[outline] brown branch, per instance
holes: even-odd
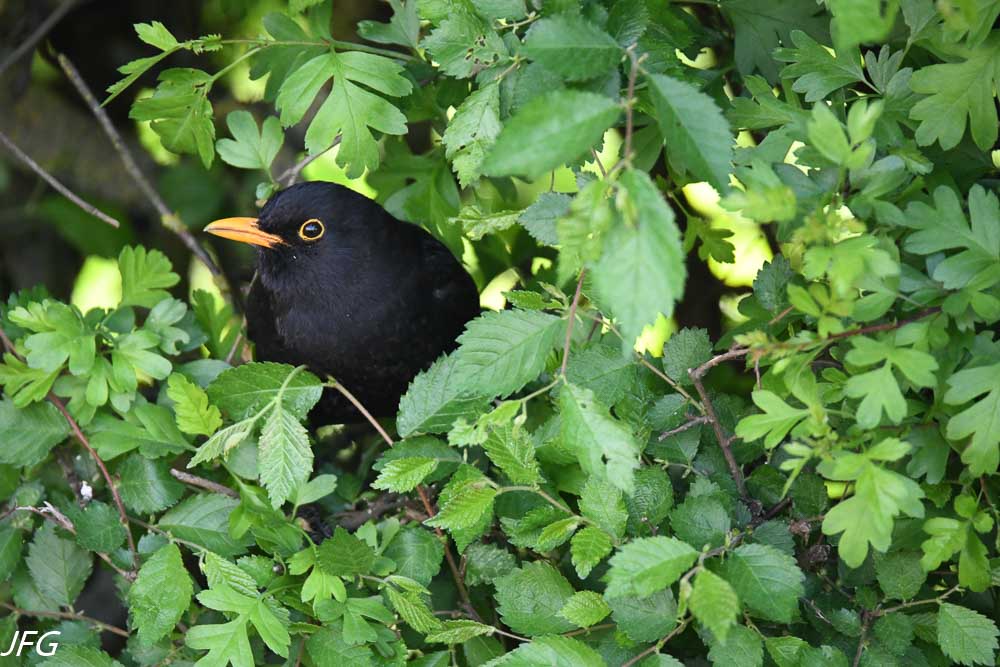
[[[390,447],[395,443],[385,430],[372,415],[349,390],[333,378],[328,378],[327,386],[334,388],[346,398],[366,419],[371,424]]]
[[[16,47],[0,64],[0,75],[16,62],[35,46],[76,4],[76,0],[67,0],[56,7],[37,27],[26,40]]]
[[[113,145],[126,170],[158,214],[162,225],[177,236],[196,258],[206,266],[216,279],[222,281],[226,287],[223,273],[181,220],[167,205],[142,172],[118,131],[114,126],[104,109],[97,100],[70,60],[60,53],[58,59],[60,65],[101,126]]]
[[[749,502],[742,471],[733,454],[731,446],[732,442],[732,437],[726,435],[716,412],[702,381],[703,376],[712,368],[727,360],[743,356],[748,352],[748,348],[738,348],[716,356],[696,368],[687,370],[689,375],[701,400],[703,411],[705,416],[711,424],[714,432],[740,496],[745,501]]]
[[[906,325],[920,320],[930,315],[941,312],[941,307],[928,307],[909,318],[890,323],[885,323],[877,325],[872,325],[842,332],[830,335],[825,341],[837,340],[855,336],[894,330],[902,327]]]
[[[690,419],[677,427],[663,432],[659,435],[658,440],[662,441],[668,437],[672,436],[690,429],[695,426],[709,422],[708,416],[702,415]]]
[[[172,468],[169,471],[172,477],[183,483],[233,498],[239,498],[239,494],[235,490],[207,479]]]
[[[66,186],[50,174],[12,142],[4,133],[0,132],[0,144],[7,148],[10,153],[44,180],[54,189],[81,209],[102,221],[116,228],[121,225],[118,220],[104,213],[74,193]]]
[[[57,611],[43,611],[22,609],[6,602],[0,602],[0,606],[19,616],[29,616],[39,618],[47,618],[61,620],[69,620],[82,621],[88,623],[101,630],[110,632],[126,639],[130,637],[130,633],[123,629],[113,625],[108,624],[94,618],[82,614]]]
[[[584,267],[580,272],[573,299],[570,306],[569,313],[569,320],[567,326],[563,350],[563,356],[560,373],[564,378],[566,375],[569,357],[569,352],[574,325],[576,317],[576,313],[580,299],[584,278],[587,270]]]

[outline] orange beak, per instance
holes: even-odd
[[[224,238],[267,248],[271,248],[285,243],[280,237],[266,232],[260,229],[256,218],[244,217],[232,217],[214,221],[204,228],[205,232]]]

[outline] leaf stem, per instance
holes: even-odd
[[[575,291],[569,310],[566,332],[563,350],[563,357],[560,372],[561,376],[565,379],[568,363],[570,346],[572,338],[572,334],[576,318],[576,314],[581,295],[583,282],[587,271],[584,267],[580,272]]]

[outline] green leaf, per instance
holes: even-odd
[[[996,195],[977,185],[970,189],[968,197],[968,220],[962,210],[962,204],[954,190],[944,186],[934,189],[934,206],[919,201],[909,203],[902,223],[917,230],[906,237],[903,247],[909,252],[927,255],[950,249],[961,249],[959,253],[950,256],[935,265],[929,275],[949,289],[973,288],[984,289],[1000,282],[1000,241],[995,232],[1000,220],[1000,204]]]
[[[338,527],[331,538],[324,541],[319,547],[319,563],[326,574],[349,577],[359,574],[368,574],[375,561],[376,554],[370,546],[342,528]]]
[[[964,369],[953,374],[948,380],[949,388],[944,397],[945,403],[961,406],[978,397],[969,407],[951,417],[945,433],[950,440],[959,441],[972,436],[962,453],[962,461],[969,466],[972,475],[989,474],[995,472],[1000,462],[1000,379],[1000,363],[987,366]]]
[[[564,193],[543,192],[538,197],[528,208],[524,210],[519,218],[519,223],[540,243],[551,246],[557,245],[559,241],[556,231],[556,220],[567,213],[572,198]]]
[[[818,470],[829,478],[837,480],[856,479],[854,495],[840,502],[827,512],[822,525],[823,533],[830,535],[843,533],[838,546],[841,559],[851,567],[859,567],[866,557],[869,544],[878,551],[884,552],[890,547],[894,520],[901,512],[913,517],[922,517],[924,512],[921,500],[925,494],[917,483],[900,474],[873,464],[869,457],[878,446],[868,452],[868,457],[845,452],[832,461],[823,461]],[[893,461],[903,455],[909,448],[904,443],[902,447],[891,454]],[[890,438],[879,444],[900,442]]]
[[[235,667],[250,667],[255,664],[247,630],[248,616],[240,615],[234,620],[223,624],[194,626],[185,634],[185,642],[188,647],[197,650],[207,650],[208,652],[199,662],[205,665],[216,665],[223,667],[231,663]]]
[[[491,429],[483,446],[484,451],[493,463],[515,484],[532,485],[541,482],[542,478],[535,455],[535,450],[527,433],[518,426],[509,423],[500,427]]]
[[[558,614],[581,628],[589,627],[598,623],[611,613],[610,607],[599,594],[592,591],[581,591],[573,594]]]
[[[72,506],[67,509],[67,514],[76,529],[76,539],[78,544],[88,550],[106,553],[111,553],[123,543],[126,537],[125,529],[115,508],[103,502],[93,500],[85,507]]]
[[[89,646],[68,644],[56,644],[58,648],[53,656],[45,659],[38,663],[42,667],[122,667],[121,663],[113,659],[101,650]],[[38,648],[50,651],[42,645]],[[30,650],[25,647],[25,651]]]
[[[474,637],[484,635],[492,635],[494,631],[493,627],[474,621],[461,619],[459,620],[447,620],[443,622],[443,629],[437,630],[430,633],[425,637],[426,641],[434,643],[459,644],[465,642]]]
[[[572,638],[557,636],[542,636],[521,645],[512,651],[498,658],[485,663],[482,667],[602,667],[606,664],[599,653],[582,642]]]
[[[496,489],[488,486],[483,486],[481,482],[471,480],[455,490],[448,500],[444,502],[437,515],[425,521],[427,526],[446,528],[452,531],[472,527],[478,524],[484,516],[492,516],[493,503],[497,493]]]
[[[92,570],[92,556],[76,545],[73,541],[57,536],[54,524],[46,522],[34,535],[25,561],[33,583],[41,595],[61,605],[71,606],[81,592]]]
[[[251,114],[243,109],[228,113],[227,125],[234,139],[221,139],[216,142],[216,149],[221,159],[231,165],[239,168],[269,170],[283,143],[284,137],[279,120],[272,116],[267,117],[259,130],[256,122]]]
[[[939,608],[937,623],[937,637],[939,645],[946,656],[961,665],[994,664],[995,652],[998,646],[997,638],[998,630],[994,621],[973,610],[949,603],[942,603]]]
[[[673,212],[646,173],[627,169],[618,180],[625,200],[623,213],[625,220],[610,231],[605,239],[603,252],[593,268],[595,295],[599,304],[619,320],[623,336],[623,349],[629,349],[644,327],[653,323],[660,313],[669,318],[673,313],[675,304],[683,294],[686,277],[686,271],[680,235]]]
[[[790,42],[790,33],[794,30],[802,30],[818,38],[827,31],[828,20],[817,5],[809,0],[787,0],[781,4],[781,11],[775,13],[773,4],[768,0],[722,0],[721,7],[735,31],[735,61],[740,73],[747,75],[758,69],[770,82],[778,82],[778,67],[772,56],[774,49]]]
[[[736,593],[726,580],[706,569],[701,569],[695,577],[689,600],[689,604],[693,615],[703,625],[708,628],[719,642],[725,644],[730,630],[736,623],[740,608],[739,599]]]
[[[564,164],[572,162],[586,153],[600,140],[604,133],[618,118],[621,110],[614,100],[594,93],[582,91],[559,90],[537,97],[516,112],[505,124],[483,165],[483,173],[492,176],[519,176],[533,180]]]
[[[469,419],[479,414],[488,399],[476,395],[467,389],[458,380],[457,357],[449,355],[440,358],[426,370],[416,376],[400,400],[397,428],[401,436],[408,437],[418,432],[431,433],[441,433],[449,431],[458,419]]]
[[[178,42],[164,24],[158,21],[152,21],[149,23],[138,23],[134,24],[134,28],[140,40],[162,51],[168,51],[178,46]]]
[[[482,174],[482,163],[501,131],[500,112],[500,85],[495,83],[480,88],[469,95],[456,110],[442,137],[446,156],[450,161],[462,187],[467,187],[475,184]]]
[[[763,414],[748,415],[739,421],[736,430],[736,435],[744,440],[751,441],[764,437],[764,444],[768,449],[772,449],[781,443],[794,426],[804,419],[809,416],[809,410],[805,408],[798,408],[791,406],[775,393],[765,390],[757,390],[752,393],[753,401],[757,407],[764,411]]]
[[[437,632],[444,627],[442,621],[436,618],[419,593],[412,591],[401,592],[390,587],[385,590],[393,607],[408,625],[418,632],[426,633]]]
[[[50,372],[32,368],[10,353],[5,353],[3,357],[4,363],[0,365],[0,385],[3,386],[8,399],[13,402],[13,406],[17,408],[23,408],[34,402],[44,400],[52,388],[54,383],[62,371],[60,367]]]
[[[174,403],[174,409],[178,426],[184,433],[195,435],[211,435],[222,426],[221,415],[218,408],[209,404],[206,392],[200,387],[181,374],[175,373],[168,378],[167,387],[167,395]]]
[[[876,43],[884,41],[893,26],[900,4],[893,0],[881,6],[858,0],[833,0],[829,6],[834,18],[832,25],[835,42],[840,45],[838,49],[864,43]]]
[[[759,634],[744,626],[736,626],[731,629],[726,639],[717,638],[712,644],[708,656],[713,665],[723,665],[735,667],[760,667],[764,664],[763,643]]]
[[[591,79],[605,74],[616,66],[623,56],[622,48],[610,35],[580,16],[569,13],[565,13],[542,19],[534,23],[525,37],[521,52],[526,57],[542,64],[545,68],[569,81],[577,81]]]
[[[410,578],[422,585],[429,585],[434,576],[440,571],[444,556],[444,549],[441,541],[427,530],[412,524],[403,527],[386,547],[382,554],[396,563],[395,574]]]
[[[729,514],[717,497],[709,496],[696,496],[689,494],[685,500],[670,512],[670,524],[677,536],[689,543],[700,547],[706,545],[717,547],[722,545],[731,526]]]
[[[663,367],[668,376],[675,381],[684,385],[691,385],[692,381],[688,371],[697,367],[710,359],[712,355],[712,347],[707,330],[699,328],[684,328],[672,335],[667,341],[663,348]]]
[[[393,10],[393,15],[388,23],[384,23],[368,20],[358,22],[357,29],[360,36],[369,41],[386,44],[394,44],[416,48],[419,40],[420,24],[417,9],[418,2],[414,0],[388,0]]]
[[[420,43],[439,65],[441,73],[458,78],[468,78],[478,71],[491,66],[508,53],[507,49],[499,34],[478,17],[466,10],[450,7],[446,10],[447,18]]]
[[[282,84],[275,103],[280,113],[281,124],[287,127],[300,121],[325,83],[333,78],[331,91],[314,115],[305,134],[305,145],[311,155],[327,150],[339,133],[341,140],[336,159],[338,165],[344,167],[348,178],[360,177],[365,170],[374,171],[379,165],[378,145],[371,130],[394,135],[406,134],[406,118],[396,107],[367,88],[392,96],[408,95],[412,88],[410,81],[401,75],[402,67],[386,57],[356,51],[338,52],[329,51],[302,64]]]
[[[249,535],[237,540],[231,537],[229,530],[229,517],[239,504],[236,500],[220,494],[209,493],[192,496],[163,515],[157,524],[159,528],[178,538],[200,545],[207,549],[223,556],[235,556],[244,553],[252,539]]]
[[[479,543],[469,545],[464,554],[467,563],[466,574],[466,583],[471,586],[486,583],[491,585],[500,577],[511,573],[517,566],[516,558],[507,551],[494,545]]]
[[[44,371],[58,371],[69,360],[69,371],[75,375],[83,375],[90,372],[94,366],[96,346],[93,329],[84,320],[78,309],[55,301],[46,300],[40,303],[33,302],[24,307],[13,309],[8,315],[11,322],[25,329],[36,332],[25,340],[24,346],[27,350],[27,363],[32,368]]]
[[[20,409],[10,399],[2,399],[0,403],[0,430],[4,435],[4,446],[0,448],[0,463],[22,467],[34,465],[44,460],[52,449],[69,435],[69,426],[67,421],[55,406],[48,402],[44,403],[30,404]]]
[[[793,30],[790,37],[795,47],[778,49],[775,54],[776,60],[792,63],[782,68],[781,77],[795,80],[792,89],[797,92],[804,93],[806,102],[811,103],[822,100],[838,89],[865,80],[861,67],[861,59],[856,49],[843,53],[832,54],[822,45],[802,31]]]
[[[754,616],[780,623],[790,623],[797,613],[799,597],[804,595],[804,576],[793,558],[770,546],[759,544],[744,544],[735,549],[725,562],[719,573],[737,593],[745,608]]]
[[[405,493],[411,491],[423,482],[425,478],[437,468],[438,463],[435,459],[424,457],[416,456],[407,458],[402,458],[390,461],[381,469],[378,477],[372,484],[372,488],[393,491],[399,493]]]
[[[927,575],[921,566],[921,560],[919,552],[905,551],[893,551],[886,554],[875,553],[874,562],[876,575],[879,585],[887,599],[910,600],[919,592],[926,579]]]
[[[505,624],[515,632],[531,636],[562,633],[574,629],[575,625],[559,616],[559,612],[574,594],[573,588],[561,573],[546,562],[532,562],[495,581],[497,608]]]
[[[597,402],[606,405],[614,405],[623,398],[636,380],[636,366],[633,359],[623,356],[617,346],[604,344],[588,347],[577,353],[572,353],[566,374],[567,380],[576,385],[593,391]]]
[[[309,443],[307,432],[293,413],[285,409],[281,403],[275,403],[263,425],[258,445],[258,465],[261,484],[267,489],[272,506],[276,509],[295,493],[299,485],[305,483],[313,471],[313,455]]]
[[[152,96],[140,98],[131,107],[129,117],[137,121],[150,121],[152,128],[167,149],[176,153],[185,153],[198,155],[206,169],[211,167],[214,157],[215,130],[212,105],[207,96],[213,82],[211,75],[201,70],[185,68],[171,68],[161,72],[158,78],[159,83]],[[129,303],[124,298],[125,291],[123,286],[123,303]]]
[[[610,567],[607,576],[606,596],[610,598],[628,596],[643,598],[672,584],[694,563],[698,554],[691,546],[673,537],[657,536],[653,537],[635,539],[621,547],[609,561]]]
[[[212,403],[233,419],[241,419],[255,415],[262,410],[282,392],[282,407],[297,419],[302,420],[322,395],[322,384],[318,378],[307,371],[298,371],[290,365],[268,362],[243,364],[223,372],[209,385],[207,391]]]
[[[572,562],[580,579],[586,578],[598,563],[611,553],[613,547],[611,538],[606,532],[594,527],[585,527],[574,535],[571,542],[571,548]]]
[[[510,395],[537,377],[543,369],[546,357],[559,339],[565,323],[554,315],[533,311],[508,310],[499,312],[488,312],[469,322],[458,340],[460,346],[454,354],[456,379],[465,387],[482,396]]]
[[[968,119],[973,140],[981,150],[988,150],[996,141],[998,120],[994,97],[995,82],[1000,61],[1000,37],[994,34],[981,45],[971,51],[966,58],[953,62],[929,65],[914,72],[910,80],[910,86],[915,93],[928,95],[915,104],[910,111],[910,118],[920,122],[915,134],[918,145],[925,146],[939,141],[942,149],[949,150],[958,145],[964,135]]]
[[[178,275],[172,272],[172,267],[166,256],[158,250],[147,250],[141,246],[123,248],[118,258],[118,266],[122,282],[122,295],[120,306],[131,305],[152,308],[157,302],[169,297],[169,293],[164,290],[177,284],[180,279]]]
[[[658,124],[665,141],[667,157],[672,167],[681,174],[690,173],[692,180],[707,181],[721,192],[729,190],[729,174],[732,170],[733,136],[728,123],[713,100],[708,96],[689,83],[663,75],[654,74],[647,78]]]
[[[170,634],[187,610],[193,594],[193,583],[183,563],[180,550],[175,544],[170,543],[157,550],[142,566],[135,581],[128,590],[129,609],[132,617],[132,624],[143,644],[149,645]]]
[[[9,526],[0,527],[0,581],[5,581],[9,578],[20,561],[23,543],[22,532]]]
[[[589,478],[584,486],[579,502],[580,511],[583,516],[592,521],[600,528],[617,539],[623,537],[628,518],[628,514],[622,492],[607,482],[598,477],[594,476]]]
[[[609,598],[608,602],[612,610],[612,617],[619,629],[630,639],[637,642],[651,642],[660,639],[676,627],[678,610],[676,602],[670,588],[664,588],[656,593],[642,598],[631,596]]]
[[[583,469],[590,474],[599,475],[628,496],[634,491],[634,472],[639,466],[640,447],[626,426],[609,415],[607,408],[596,403],[591,391],[567,383],[560,392],[559,399],[561,418],[561,431],[563,443],[575,452]]]
[[[121,480],[119,488],[124,504],[130,509],[141,514],[149,514],[161,511],[175,504],[184,493],[185,487],[170,475],[168,462],[152,460],[138,454],[131,454],[117,470]]]

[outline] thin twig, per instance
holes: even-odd
[[[743,500],[748,500],[743,474],[733,454],[731,446],[732,438],[726,435],[716,412],[702,381],[703,376],[713,367],[727,360],[744,356],[748,350],[744,348],[736,348],[713,358],[696,368],[687,370],[689,375],[701,400],[704,414],[710,422],[740,496]]]
[[[563,356],[560,373],[565,378],[568,364],[571,339],[576,317],[576,313],[581,296],[582,287],[584,279],[586,273],[586,269],[581,269],[574,296],[569,309],[569,320],[567,326],[563,351]]]
[[[76,0],[67,0],[56,7],[37,27],[26,40],[16,47],[0,64],[0,75],[16,62],[37,44],[76,4]]]
[[[50,174],[12,142],[4,133],[0,132],[0,142],[20,161],[28,167],[44,180],[54,189],[84,211],[104,222],[116,228],[121,225],[118,220],[104,213],[74,193],[66,186]]]
[[[22,609],[6,602],[0,602],[0,606],[17,615],[64,620],[69,620],[82,621],[88,623],[101,630],[110,632],[125,638],[130,638],[130,632],[113,625],[108,624],[94,618],[82,614],[57,611],[48,611],[30,610]]]
[[[395,443],[384,429],[372,415],[349,390],[333,378],[330,378],[326,386],[336,389],[340,393],[356,408],[377,431],[390,447]]]
[[[631,667],[647,656],[656,653],[667,643],[673,638],[685,630],[690,621],[689,617],[680,623],[667,635],[645,650],[621,665],[621,667]]]
[[[663,432],[659,435],[658,440],[662,441],[669,437],[685,431],[698,425],[708,423],[709,420],[707,416],[701,415],[702,416],[693,417],[677,427]]]
[[[640,61],[635,52],[635,46],[633,45],[626,50],[627,54],[631,62],[627,89],[626,110],[626,124],[622,162],[627,164],[631,164],[632,156],[633,118],[633,109],[635,105],[635,87]]]
[[[88,452],[97,465],[108,486],[111,493],[125,531],[135,570],[139,569],[139,560],[134,540],[129,525],[128,517],[119,493],[109,472],[102,459],[93,448],[75,420],[69,412],[64,404],[51,390],[47,396],[47,400],[59,410],[69,425],[75,437]],[[22,361],[25,361],[18,353],[13,343],[0,326],[0,341],[9,352]]]
[[[169,470],[171,476],[183,483],[233,498],[239,498],[239,494],[235,490],[207,479],[172,468]]]
[[[288,187],[296,183],[301,172],[310,164],[341,143],[342,136],[338,135],[329,147],[317,153],[308,156],[289,167],[280,174],[276,180],[278,184],[284,187]]]
[[[58,60],[63,70],[91,111],[112,143],[126,170],[158,214],[162,225],[179,237],[182,242],[192,253],[218,280],[225,281],[223,273],[181,220],[167,205],[142,172],[121,136],[109,118],[106,111],[97,100],[70,60],[65,56],[59,53]]]

